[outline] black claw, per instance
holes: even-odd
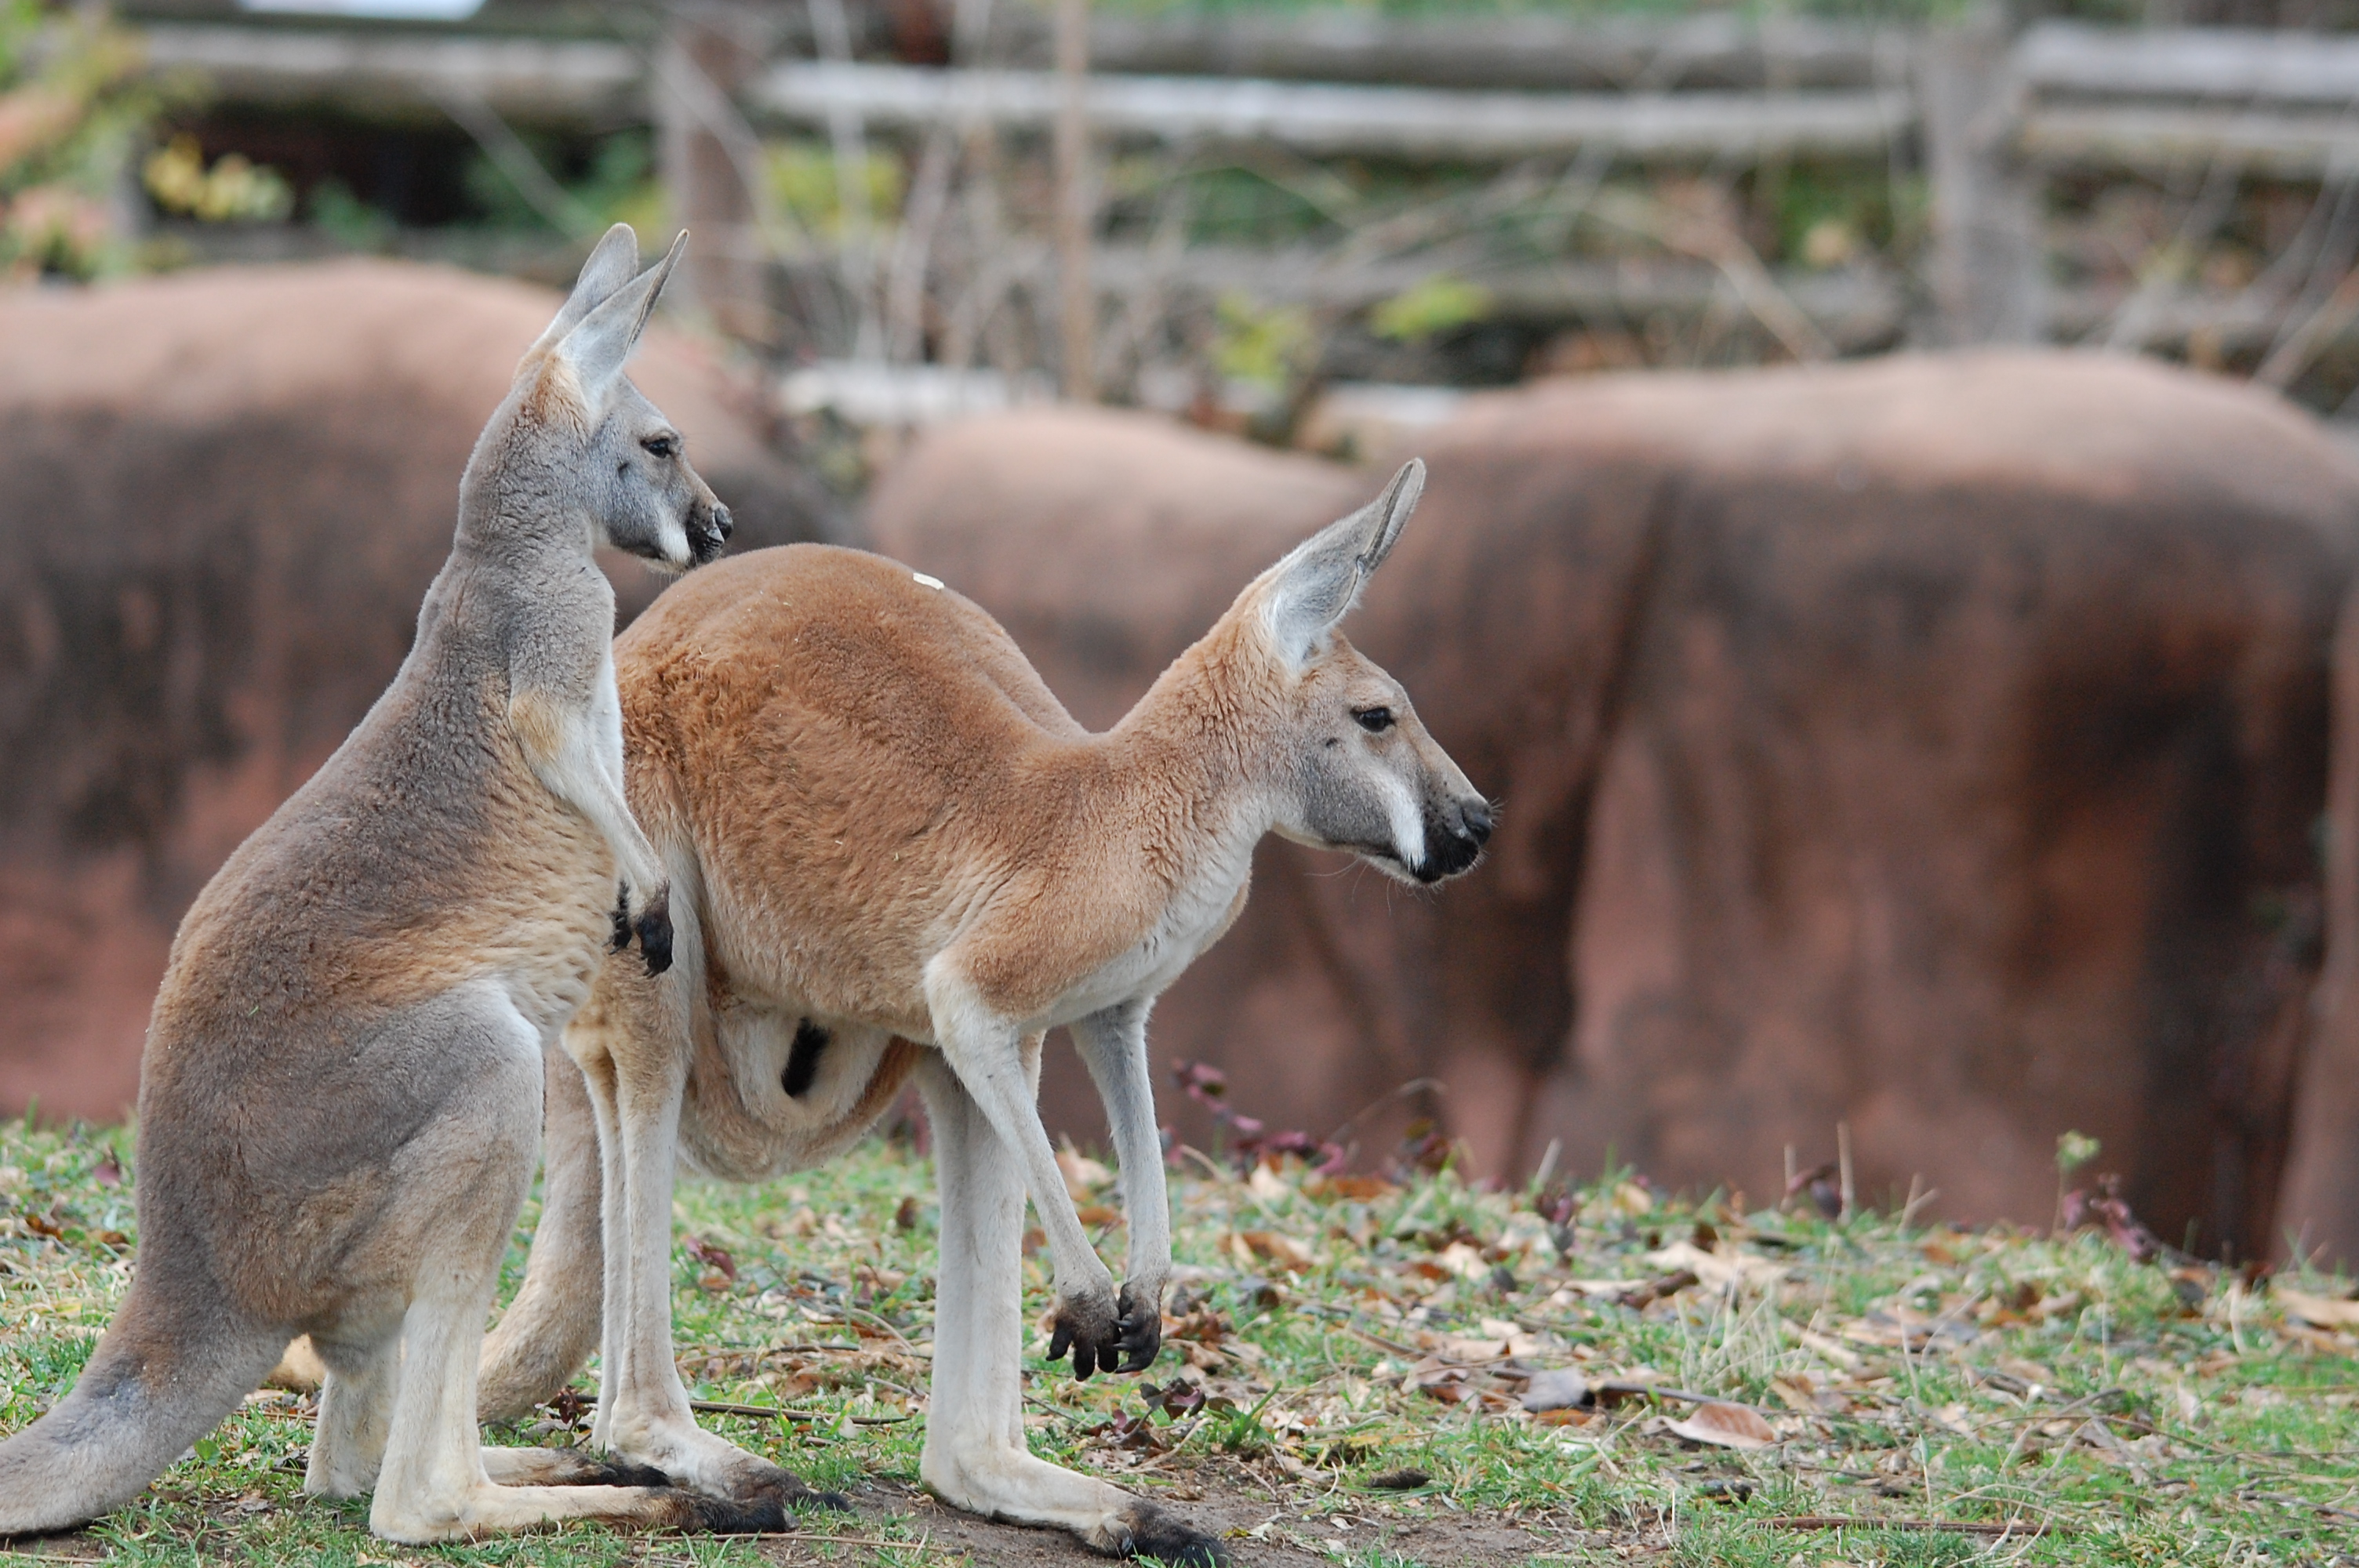
[[[673,932],[667,914],[658,912],[641,917],[637,929],[647,972],[650,976],[660,975],[669,969],[672,961]]]
[[[1118,1295],[1118,1308],[1121,1314],[1117,1326],[1117,1344],[1125,1356],[1121,1367],[1107,1368],[1131,1374],[1151,1368],[1160,1352],[1161,1315],[1158,1303],[1143,1303],[1135,1299],[1129,1286],[1125,1285]]]
[[[765,1465],[761,1475],[734,1487],[734,1496],[739,1506],[788,1510],[821,1509],[849,1510],[852,1505],[841,1493],[814,1491],[798,1475],[779,1467]]]
[[[581,1476],[566,1481],[567,1485],[659,1487],[670,1487],[673,1484],[669,1475],[654,1467],[617,1458],[595,1463]]]
[[[659,975],[669,968],[672,960],[673,930],[669,913],[669,890],[658,892],[649,900],[636,920],[636,926],[648,976]]]
[[[626,883],[618,886],[618,902],[611,914],[612,930],[608,951],[618,953],[626,948],[632,938],[632,923],[628,909],[628,891]]]
[[[1129,1551],[1134,1555],[1151,1557],[1175,1568],[1225,1568],[1231,1558],[1219,1540],[1198,1530],[1176,1515],[1148,1503],[1140,1503],[1125,1520],[1131,1532]]]
[[[1075,1301],[1060,1299],[1052,1324],[1048,1358],[1052,1365],[1071,1355],[1074,1378],[1084,1381],[1099,1370],[1114,1371],[1121,1356],[1117,1321],[1113,1303],[1092,1300]]]
[[[688,1520],[682,1529],[718,1534],[761,1534],[784,1532],[788,1528],[787,1511],[778,1497],[766,1496],[744,1500],[682,1494],[688,1500]]]

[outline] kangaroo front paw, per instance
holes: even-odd
[[[658,975],[669,968],[672,959],[673,930],[669,912],[669,888],[660,888],[644,902],[636,916],[631,911],[631,890],[627,881],[619,884],[617,903],[611,914],[612,929],[608,950],[617,954],[628,947],[635,935],[639,942],[648,975]]]
[[[608,950],[614,953],[620,953],[628,946],[633,935],[633,925],[629,903],[628,883],[620,883],[618,887],[617,903],[611,914],[612,929]]]
[[[1119,1367],[1107,1368],[1125,1373],[1142,1372],[1152,1367],[1159,1353],[1161,1329],[1160,1292],[1148,1292],[1125,1283],[1118,1295],[1117,1346],[1124,1357]]]
[[[1054,1307],[1048,1358],[1051,1363],[1063,1359],[1070,1349],[1076,1379],[1086,1379],[1098,1370],[1114,1371],[1122,1355],[1119,1315],[1112,1291],[1079,1297],[1060,1296]]]
[[[635,924],[648,976],[659,975],[669,968],[672,960],[673,931],[669,911],[669,892],[668,888],[658,891],[647,903]]]

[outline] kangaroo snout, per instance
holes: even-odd
[[[1413,870],[1419,881],[1430,884],[1460,874],[1474,865],[1493,830],[1493,816],[1487,801],[1478,795],[1455,800],[1427,822],[1425,860]]]
[[[727,505],[715,501],[706,514],[690,531],[690,544],[694,565],[703,565],[716,557],[734,532],[734,522]]]

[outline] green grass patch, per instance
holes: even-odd
[[[1447,1171],[1396,1184],[1265,1168],[1239,1180],[1195,1160],[1173,1174],[1180,1266],[1163,1358],[1148,1376],[1074,1382],[1032,1356],[1026,1413],[1036,1452],[1162,1498],[1260,1518],[1240,1560],[1266,1548],[1355,1564],[1669,1562],[1682,1564],[2332,1563],[2359,1538],[2359,1338],[2298,1322],[2267,1287],[2201,1264],[2136,1263],[2100,1231],[2064,1236],[1931,1227],[1669,1200],[1621,1178],[1547,1195],[1475,1191]],[[904,1145],[875,1140],[831,1167],[763,1187],[682,1186],[675,1278],[679,1359],[696,1398],[788,1409],[805,1420],[708,1415],[713,1428],[828,1487],[915,1482],[930,1362],[935,1213],[929,1164]],[[395,1549],[366,1535],[364,1506],[318,1504],[299,1493],[310,1400],[263,1391],[132,1505],[51,1550],[135,1563],[747,1563],[781,1561],[955,1563],[915,1505],[805,1521],[804,1534],[856,1536],[842,1545],[620,1537],[592,1526],[460,1549]],[[0,1126],[0,1433],[19,1430],[66,1390],[129,1280],[134,1261],[130,1140],[121,1129],[42,1129]],[[1756,1449],[1698,1445],[1672,1428],[1695,1412],[1689,1392],[1748,1406],[1774,1440]],[[1534,1373],[1572,1371],[1606,1394],[1592,1408],[1533,1414],[1521,1406]],[[1074,1161],[1085,1217],[1116,1261],[1123,1236],[1102,1166]],[[586,1442],[578,1399],[492,1434],[493,1441]],[[1511,1545],[1438,1552],[1433,1529],[1480,1526]],[[1048,1261],[1027,1259],[1027,1314],[1048,1304]],[[2313,1277],[2282,1281],[2319,1297],[2349,1295],[2348,1281]],[[533,1213],[508,1268],[513,1290]]]

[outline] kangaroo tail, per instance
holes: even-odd
[[[0,1538],[62,1530],[81,1525],[129,1501],[196,1440],[218,1424],[263,1379],[285,1346],[288,1333],[243,1325],[217,1292],[177,1271],[169,1283],[145,1268],[71,1392],[50,1411],[0,1445]]]
[[[560,1392],[585,1363],[601,1337],[603,1272],[601,1222],[603,1184],[594,1115],[581,1070],[560,1046],[552,1043],[544,1048],[544,1202],[521,1289],[484,1345],[478,1400],[480,1420],[514,1420]]]

